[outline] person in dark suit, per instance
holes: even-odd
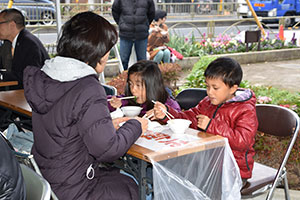
[[[0,78],[5,81],[15,80],[18,81],[18,86],[12,89],[18,89],[23,88],[23,71],[26,66],[33,66],[41,68],[44,64],[44,60],[49,59],[49,56],[46,50],[40,40],[35,36],[25,29],[25,20],[23,14],[18,10],[13,8],[11,9],[5,9],[0,12],[0,40],[3,40],[2,44],[0,48],[0,64],[1,72],[2,76]]]

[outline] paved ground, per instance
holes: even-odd
[[[244,74],[243,80],[248,80],[252,84],[271,86],[296,92],[300,92],[300,59],[294,60],[276,62],[270,62],[242,65],[242,67]],[[300,54],[299,57],[300,58]]]

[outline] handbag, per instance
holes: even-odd
[[[170,50],[171,54],[175,55],[178,59],[182,60],[183,59],[183,55],[174,49],[168,46],[166,47]]]

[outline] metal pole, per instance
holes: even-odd
[[[255,20],[263,35],[263,36],[267,36],[266,35],[264,28],[262,26],[260,21],[259,21],[257,16],[249,0],[246,0],[248,6]]]
[[[57,0],[55,1],[56,7],[56,19],[57,29],[57,33],[58,37],[60,36],[60,32],[62,24],[61,17],[60,1],[61,0]]]

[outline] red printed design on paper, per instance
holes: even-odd
[[[172,139],[170,135],[164,133],[148,131],[143,135],[140,137],[149,140],[153,140],[158,142],[159,143],[167,145],[171,147],[177,147],[188,144],[190,142],[182,140],[177,138],[173,139]]]

